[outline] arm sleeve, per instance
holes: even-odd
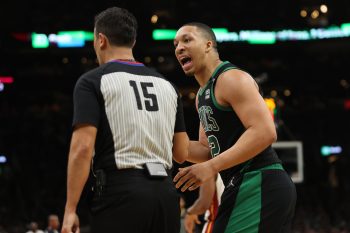
[[[185,132],[186,130],[184,118],[183,106],[181,98],[179,92],[176,90],[178,96],[177,99],[177,110],[175,124],[174,132],[176,133],[179,132]]]
[[[89,80],[83,76],[78,80],[74,89],[73,98],[73,107],[74,105],[73,114],[73,124],[72,122],[73,127],[79,124],[89,124],[94,126],[98,129],[98,125],[100,116],[100,108],[98,100],[97,94],[94,87],[92,82],[89,82]]]

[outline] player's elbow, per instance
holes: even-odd
[[[268,128],[270,129],[266,129],[264,134],[264,138],[265,138],[267,144],[270,145],[275,142],[277,141],[277,133],[275,129],[276,128]]]
[[[276,142],[278,138],[276,130],[274,130],[274,132],[271,138],[272,139],[272,143]]]
[[[181,164],[185,162],[187,160],[188,156],[188,150],[186,149],[187,150],[183,149],[185,150],[179,150],[173,151],[173,158],[177,163]]]

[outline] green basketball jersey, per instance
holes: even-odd
[[[199,90],[197,94],[198,100],[198,111],[201,124],[206,134],[211,151],[212,158],[233,146],[239,138],[244,133],[245,128],[238,116],[231,107],[222,106],[215,101],[214,88],[219,75],[231,69],[239,69],[228,61],[227,61],[221,63],[216,69],[204,87]],[[220,173],[226,186],[229,180],[235,173],[240,171],[244,166],[250,170],[275,163],[281,163],[271,146],[269,147],[256,156],[251,160],[244,163],[220,172]],[[247,167],[249,162],[249,168]]]

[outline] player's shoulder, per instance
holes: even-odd
[[[253,81],[253,79],[251,75],[247,72],[241,69],[235,68],[233,69],[231,69],[224,72],[220,75],[221,77],[220,76],[219,82],[225,85],[235,84],[236,86],[240,83],[244,84],[245,83],[249,83]]]
[[[231,69],[230,69],[226,71],[221,74],[222,77],[232,77],[230,78],[234,77],[239,79],[244,78],[251,78],[251,75],[247,72],[246,71],[239,68],[233,68]]]
[[[221,74],[216,84],[216,87],[220,89],[221,91],[229,93],[238,93],[244,90],[245,90],[246,87],[251,86],[255,86],[256,85],[254,80],[251,75],[247,72],[243,70],[239,69],[230,69]]]

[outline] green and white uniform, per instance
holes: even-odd
[[[289,232],[290,223],[293,216],[296,199],[296,194],[295,187],[287,173],[283,170],[280,159],[270,145],[263,151],[247,162],[243,163],[220,172],[223,181],[226,187],[222,196],[221,205],[214,226],[214,233],[232,233],[236,232],[245,233],[255,233],[253,232],[266,233]],[[231,107],[222,106],[216,101],[214,92],[216,82],[220,75],[229,69],[239,69],[229,62],[223,62],[218,66],[205,86],[198,91],[198,111],[201,124],[206,134],[211,151],[212,157],[214,157],[233,146],[244,132],[245,128],[238,116]]]

